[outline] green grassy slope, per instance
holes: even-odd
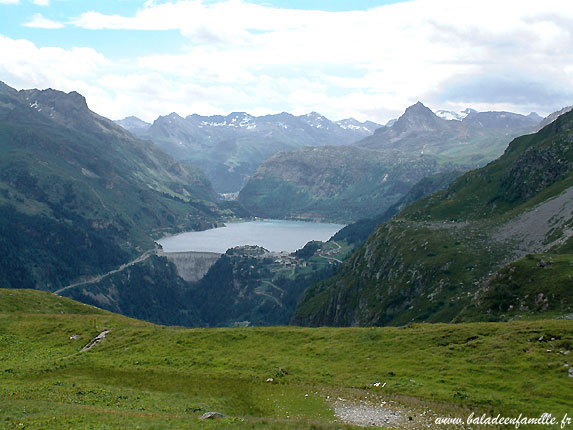
[[[530,253],[562,253],[562,259],[573,260],[569,237],[573,223],[571,212],[573,177],[573,114],[566,114],[537,133],[515,139],[502,157],[483,168],[468,173],[455,180],[446,190],[432,194],[412,204],[386,223],[380,225],[335,278],[311,287],[306,293],[298,308],[293,322],[308,325],[369,325],[404,324],[412,321],[451,322],[472,300],[479,301],[476,292],[487,288],[488,279],[501,267]],[[545,283],[539,293],[557,298],[544,311],[568,312],[572,305],[571,288],[565,291],[550,283]],[[513,294],[524,298],[529,287],[522,282],[517,287],[514,281]],[[498,312],[489,316],[495,320],[501,316]]]
[[[3,428],[68,429],[104,428],[220,429],[340,429],[346,427],[333,423],[332,400],[383,402],[391,400],[413,417],[412,424],[427,425],[420,413],[467,417],[470,411],[493,414],[538,416],[546,411],[560,417],[573,407],[573,386],[569,383],[564,352],[572,348],[573,327],[569,321],[555,320],[503,323],[481,323],[450,325],[417,325],[407,328],[326,328],[316,329],[291,327],[228,329],[185,329],[162,327],[104,312],[41,292],[3,289],[0,293],[0,424]],[[103,342],[83,354],[78,351],[102,330],[111,330]],[[196,418],[206,411],[218,411],[228,416],[220,421],[200,422]],[[375,382],[386,383],[376,387]]]
[[[468,307],[464,309],[456,319],[458,321],[471,321],[506,320],[518,318],[538,318],[553,314],[573,314],[573,255],[569,254],[531,254],[517,261],[504,266],[495,273]]]

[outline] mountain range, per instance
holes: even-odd
[[[466,170],[485,164],[501,155],[512,138],[532,131],[539,122],[530,117],[507,112],[478,112],[467,109],[467,115],[461,120],[446,120],[433,113],[428,107],[419,102],[409,107],[390,127],[380,127],[372,134],[348,147],[325,146],[316,151],[306,148],[274,154],[263,162],[240,193],[238,199],[254,215],[268,217],[324,219],[346,222],[380,215],[403,197],[414,184],[424,177],[437,173]]]
[[[347,145],[373,133],[380,125],[370,121],[360,122],[351,118],[334,122],[315,112],[299,116],[286,113],[256,117],[244,112],[235,112],[225,116],[203,116],[195,114],[184,118],[174,113],[157,118],[152,124],[148,124],[134,117],[129,117],[116,122],[138,136],[152,141],[159,147],[177,159],[186,163],[198,166],[203,170],[217,192],[222,193],[238,192],[262,161],[276,152],[311,146],[338,145]]]

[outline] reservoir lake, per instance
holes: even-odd
[[[276,220],[261,220],[259,221],[237,222],[229,223],[224,227],[196,232],[188,232],[164,238],[157,241],[163,248],[164,252],[208,252],[224,254],[230,248],[246,245],[255,245],[260,246],[272,252],[291,252],[301,248],[308,242],[312,240],[326,241],[345,226],[340,224]]]

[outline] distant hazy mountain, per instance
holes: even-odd
[[[572,110],[573,110],[573,106],[569,106],[563,108],[558,111],[552,113],[546,117],[540,122],[536,128],[536,132],[540,130],[547,125],[553,122],[560,116]]]
[[[389,127],[378,127],[373,134],[359,141],[351,146],[368,151],[363,152],[337,147],[324,147],[320,151],[300,150],[276,154],[263,162],[238,196],[241,203],[256,216],[317,218],[344,221],[350,221],[381,214],[401,199],[420,178],[437,173],[458,170],[464,171],[492,160],[502,154],[510,140],[517,135],[528,133],[537,125],[537,121],[522,115],[506,112],[477,112],[467,108],[464,112],[468,114],[461,120],[447,120],[439,117],[419,102],[410,107]]]
[[[134,116],[129,116],[121,120],[113,121],[121,126],[126,129],[137,135],[137,134],[145,132],[151,125],[151,124],[144,121]]]
[[[538,113],[534,112],[532,112],[528,114],[527,117],[535,121],[537,121],[539,122],[543,120],[543,116],[542,118]]]
[[[315,112],[306,115],[296,116],[286,113],[256,117],[244,112],[235,112],[226,116],[201,116],[196,114],[183,118],[175,113],[165,116],[161,116],[147,129],[140,127],[141,123],[131,119],[125,126],[141,137],[150,139],[161,148],[179,160],[201,167],[218,192],[235,192],[240,190],[248,178],[265,158],[277,152],[309,146],[340,145],[348,145],[369,135],[381,125],[369,121],[362,123],[352,118],[334,122]],[[133,127],[134,122],[138,128]]]
[[[359,122],[359,121],[352,118],[341,120],[336,122],[341,128],[346,129],[359,131],[363,131],[365,135],[372,134],[376,129],[381,127],[381,125],[371,121],[367,121],[363,123]]]
[[[398,149],[404,151],[435,155],[444,160],[455,163],[478,166],[499,157],[503,152],[511,139],[526,133],[532,132],[538,123],[535,119],[518,114],[507,112],[479,112],[469,109],[464,110],[467,115],[461,120],[447,120],[438,116],[420,102],[406,109],[405,113],[390,127],[378,128],[374,134],[356,143],[357,146],[372,149]]]
[[[214,191],[208,181],[199,169],[178,162],[149,142],[140,140],[113,122],[96,114],[89,109],[83,96],[75,92],[68,93],[52,90],[15,90],[0,83],[0,226],[0,287],[57,289],[80,277],[101,273],[115,268],[154,245],[152,238],[169,232],[205,228],[217,223],[219,214]]]

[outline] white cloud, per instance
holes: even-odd
[[[90,30],[120,29],[157,31],[178,30],[186,40],[178,53],[153,52],[132,59],[127,51],[123,59],[112,62],[92,50],[83,54],[96,62],[95,70],[87,70],[81,63],[86,58],[74,58],[71,51],[62,51],[45,66],[41,59],[32,56],[15,65],[3,60],[0,70],[11,67],[11,75],[20,82],[32,78],[26,86],[50,85],[80,83],[93,95],[91,105],[100,113],[114,118],[134,114],[149,120],[172,111],[185,115],[195,112],[206,114],[245,110],[258,113],[288,111],[299,113],[316,110],[333,119],[351,116],[383,122],[401,113],[406,106],[420,100],[434,108],[456,109],[471,106],[481,109],[504,109],[526,113],[533,109],[543,114],[560,107],[573,97],[572,79],[573,69],[573,9],[567,0],[540,3],[528,0],[486,0],[468,3],[455,0],[416,0],[379,7],[366,11],[336,12],[288,10],[252,4],[239,0],[216,2],[193,0],[163,2],[149,1],[133,16],[108,15],[89,11],[66,23]],[[55,48],[33,48],[39,51]]]
[[[36,13],[31,20],[23,25],[28,27],[48,29],[56,29],[63,28],[64,24],[60,22],[54,21],[44,17],[41,13]]]
[[[49,6],[50,2],[50,0],[33,0],[33,4],[41,6]]]
[[[38,47],[34,44],[25,40],[15,40],[0,35],[0,52],[2,52],[2,62],[0,62],[0,77],[8,84],[18,89],[27,88],[52,88],[64,91],[77,91],[86,96],[90,105],[92,97],[103,94],[109,90],[97,86],[96,81],[98,74],[111,65],[102,55],[90,48],[73,48],[69,50],[51,47]],[[106,110],[100,110],[104,115]]]

